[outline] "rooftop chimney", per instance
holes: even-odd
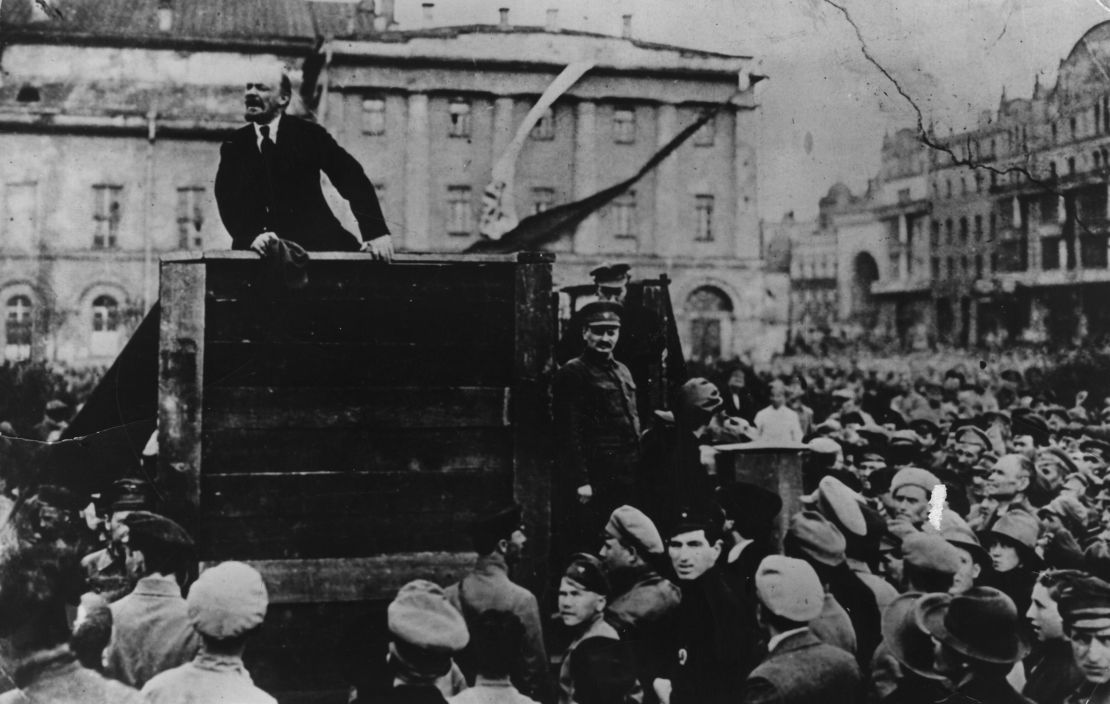
[[[558,31],[558,8],[551,8],[546,11],[546,30],[550,32],[554,32]]]
[[[628,39],[632,38],[632,14],[626,14],[622,16],[622,38]]]
[[[500,7],[499,10],[500,19],[499,20],[499,26],[502,28],[507,28],[510,26],[509,21],[509,15],[510,9],[506,7]]]
[[[435,4],[431,2],[425,2],[422,4],[423,16],[423,22],[425,27],[429,27],[433,25],[434,21],[434,10]]]
[[[174,15],[172,3],[172,0],[160,0],[157,12],[158,26],[158,30],[163,33],[167,33],[171,31],[173,24]]]

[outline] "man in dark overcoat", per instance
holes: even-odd
[[[274,67],[268,71],[260,70],[246,85],[244,97],[246,126],[236,131],[222,146],[214,192],[222,221],[232,238],[232,248],[267,253],[281,240],[293,242],[308,251],[359,251],[361,243],[340,224],[324,198],[320,175],[325,173],[340,195],[347,200],[358,223],[362,242],[360,249],[388,262],[392,257],[393,243],[374,189],[359,162],[344,149],[319,125],[285,113],[292,97],[292,83],[287,72]]]

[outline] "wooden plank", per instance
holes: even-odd
[[[201,547],[200,557],[207,560],[250,559],[334,558],[346,559],[357,556],[417,551],[463,551],[471,549],[471,541],[464,527],[479,516],[490,513],[508,503],[510,491],[507,487],[503,494],[474,509],[443,512],[381,515],[263,516],[229,518],[216,515],[204,515],[194,535]]]
[[[262,573],[272,604],[357,602],[392,598],[402,586],[416,579],[424,579],[443,585],[451,584],[472,567],[476,555],[472,552],[413,552],[363,557],[336,559],[253,560],[246,561]],[[216,563],[202,563],[202,570]]]
[[[216,427],[204,430],[202,465],[204,473],[245,473],[264,468],[269,472],[303,472],[336,470],[383,471],[449,471],[482,470],[496,472],[512,472],[512,430],[507,428],[427,429],[397,429],[339,428],[263,430],[255,429],[229,429]]]
[[[207,428],[249,428],[266,429],[289,428],[342,428],[357,427],[380,428],[415,428],[494,427],[508,426],[509,389],[493,387],[379,387],[371,391],[346,387],[248,387],[244,388],[207,388],[204,406]]]
[[[518,264],[516,274],[515,328],[516,332],[514,365],[513,369],[514,495],[524,509],[525,520],[530,529],[530,544],[517,574],[541,597],[546,590],[551,528],[550,508],[552,463],[550,379],[554,368],[554,317],[550,261],[539,258],[531,263]]]
[[[554,255],[546,252],[536,252],[505,254],[491,254],[400,252],[396,253],[391,264],[385,265],[376,262],[371,255],[353,252],[311,252],[309,261],[338,261],[372,263],[378,268],[399,267],[403,265],[417,264],[422,265],[442,263],[447,264],[470,263],[497,263],[510,264],[521,260],[538,258],[542,261],[554,261]],[[220,249],[197,252],[172,252],[161,256],[162,262],[212,262],[235,261],[260,261],[259,255],[249,251]]]
[[[511,493],[512,477],[507,473],[477,472],[340,472],[320,473],[302,474],[260,474],[205,475],[202,486],[203,516],[223,519],[244,518],[258,516],[294,519],[300,517],[323,517],[338,520],[353,516],[361,518],[368,514],[388,522],[395,516],[446,513],[491,505],[498,496],[506,500]]]
[[[438,298],[396,299],[387,305],[361,299],[319,300],[295,300],[284,305],[277,317],[268,312],[262,316],[253,301],[209,299],[205,334],[209,342],[253,342],[358,343],[384,346],[401,344],[474,346],[489,349],[510,349],[513,342],[512,307],[510,300],[493,301],[470,298],[445,291]]]
[[[206,345],[206,388],[220,386],[331,386],[362,387],[419,385],[436,386],[507,386],[511,378],[513,352],[510,346],[500,349],[482,346],[480,339],[462,345],[421,345],[389,346],[345,344],[341,345],[282,343],[253,344],[213,342]]]
[[[167,263],[161,267],[159,345],[159,447],[158,470],[160,487],[168,498],[166,510],[190,528],[200,500],[199,479],[202,444],[201,428],[203,420],[202,397],[205,352],[204,343],[205,288],[206,272],[203,264],[186,263],[178,264]]]
[[[444,293],[454,290],[467,297],[511,299],[513,291],[513,266],[502,263],[440,264],[380,267],[364,262],[338,261],[311,261],[308,267],[308,284],[303,288],[289,294],[297,299],[341,298],[381,298],[391,294],[395,302],[407,297],[440,299]],[[208,295],[220,299],[236,299],[272,295],[262,262],[246,260],[209,263]]]

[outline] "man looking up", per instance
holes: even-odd
[[[249,124],[234,133],[221,147],[221,156],[215,184],[215,194],[222,221],[232,238],[232,248],[265,254],[281,240],[289,240],[309,251],[359,251],[359,241],[344,228],[326,203],[321,187],[321,173],[325,173],[340,195],[347,200],[358,223],[362,241],[361,250],[383,261],[392,260],[393,244],[373,186],[358,161],[336,143],[322,126],[285,114],[292,98],[292,83],[287,69],[259,67],[248,81],[244,93],[245,119]]]

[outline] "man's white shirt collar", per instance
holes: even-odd
[[[269,129],[269,135],[271,140],[276,144],[278,137],[278,132],[280,120],[282,116],[281,111],[268,123]],[[252,123],[254,128],[256,139],[256,145],[260,151],[263,139],[261,131],[262,124]]]
[[[797,628],[788,630],[771,637],[767,644],[767,653],[773,653],[778,644],[787,638],[800,633],[807,631],[809,626],[804,626]]]

